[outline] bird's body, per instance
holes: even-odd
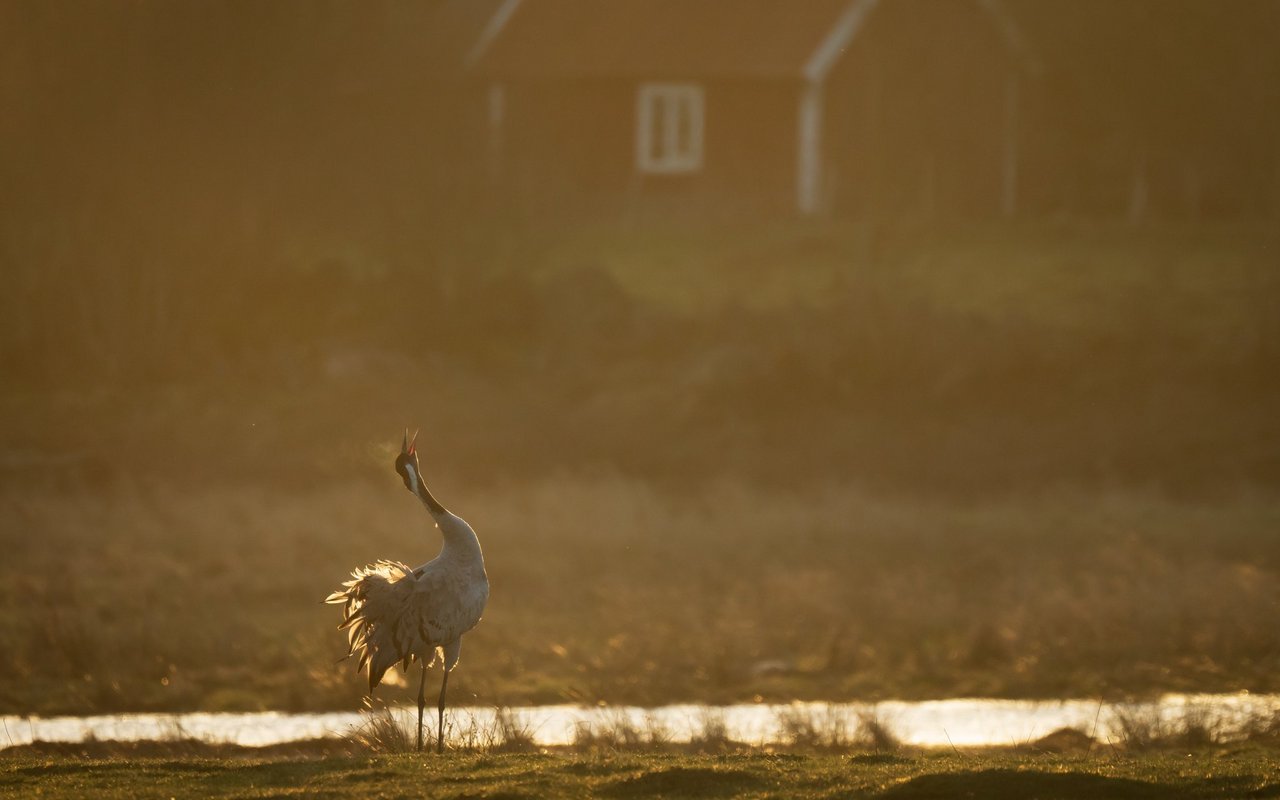
[[[354,570],[351,579],[325,601],[344,604],[344,617],[340,629],[348,629],[349,654],[358,657],[358,669],[368,668],[370,692],[377,687],[386,671],[398,662],[407,667],[415,659],[422,663],[423,677],[420,685],[418,745],[421,749],[426,670],[442,655],[444,674],[439,704],[438,752],[442,749],[444,701],[448,675],[460,658],[461,636],[479,623],[490,592],[479,540],[469,524],[440,505],[422,483],[413,443],[406,437],[396,466],[407,486],[428,510],[444,540],[439,556],[417,568],[385,560]]]

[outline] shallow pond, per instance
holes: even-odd
[[[1119,739],[1122,719],[1175,726],[1189,720],[1215,730],[1239,731],[1251,721],[1267,719],[1280,711],[1280,695],[1231,694],[1227,695],[1167,695],[1155,702],[1116,705],[1093,700],[1033,701],[962,699],[917,702],[887,701],[872,705],[823,703],[747,704],[723,706],[677,705],[653,708],[556,705],[504,709],[510,724],[542,745],[571,744],[586,730],[607,736],[610,731],[633,730],[646,740],[655,733],[665,741],[682,742],[716,729],[734,740],[756,745],[786,742],[791,733],[808,728],[822,734],[856,733],[862,720],[873,719],[907,745],[945,747],[1028,744],[1060,728],[1073,727],[1104,742]],[[347,734],[366,719],[360,712],[300,713],[247,713],[128,714],[79,717],[0,717],[0,748],[42,741],[194,739],[253,747]],[[450,708],[445,726],[452,740],[473,743],[490,741],[498,726],[494,708]],[[403,706],[394,712],[407,726],[412,726],[417,709]],[[434,708],[428,710],[428,730],[433,732]]]

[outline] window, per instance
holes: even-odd
[[[702,87],[692,84],[642,84],[639,88],[637,100],[637,168],[642,172],[668,174],[695,172],[702,167],[704,100]]]

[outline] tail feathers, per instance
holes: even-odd
[[[351,580],[344,583],[342,588],[330,594],[324,602],[332,604],[344,604],[343,618],[338,630],[348,630],[348,656],[358,656],[357,672],[369,668],[369,691],[377,687],[386,671],[402,660],[407,665],[414,656],[418,643],[415,637],[405,637],[403,624],[407,602],[412,593],[413,580],[403,581],[412,575],[411,567],[398,562],[381,561],[353,571]]]
[[[379,684],[386,671],[392,667],[401,660],[398,653],[380,650],[373,655],[369,665],[369,689],[371,693]]]

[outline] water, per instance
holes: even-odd
[[[746,704],[724,706],[678,705],[647,709],[632,707],[535,706],[508,709],[518,728],[527,731],[538,744],[547,746],[571,744],[581,729],[608,730],[623,722],[642,732],[660,729],[671,742],[687,741],[705,730],[709,723],[721,724],[730,739],[760,746],[784,741],[783,720],[787,717],[813,720],[821,731],[842,723],[847,731],[855,731],[860,715],[872,715],[906,745],[954,747],[1028,744],[1059,728],[1074,727],[1104,742],[1117,739],[1117,707],[1094,700],[1034,701],[956,699],[918,702],[891,701],[874,704],[795,703],[790,705]],[[79,717],[0,717],[0,748],[42,741],[77,742],[89,738],[124,741],[191,738],[217,743],[259,746],[345,735],[364,720],[359,712],[293,714],[267,712],[247,713],[128,714]],[[1280,712],[1280,695],[1243,695],[1167,695],[1155,702],[1123,705],[1129,714],[1175,723],[1190,716],[1210,726],[1236,731],[1247,722]],[[458,732],[455,737],[493,729],[496,714],[493,708],[450,708],[446,729]],[[407,726],[414,723],[417,709],[405,707],[394,711]]]

